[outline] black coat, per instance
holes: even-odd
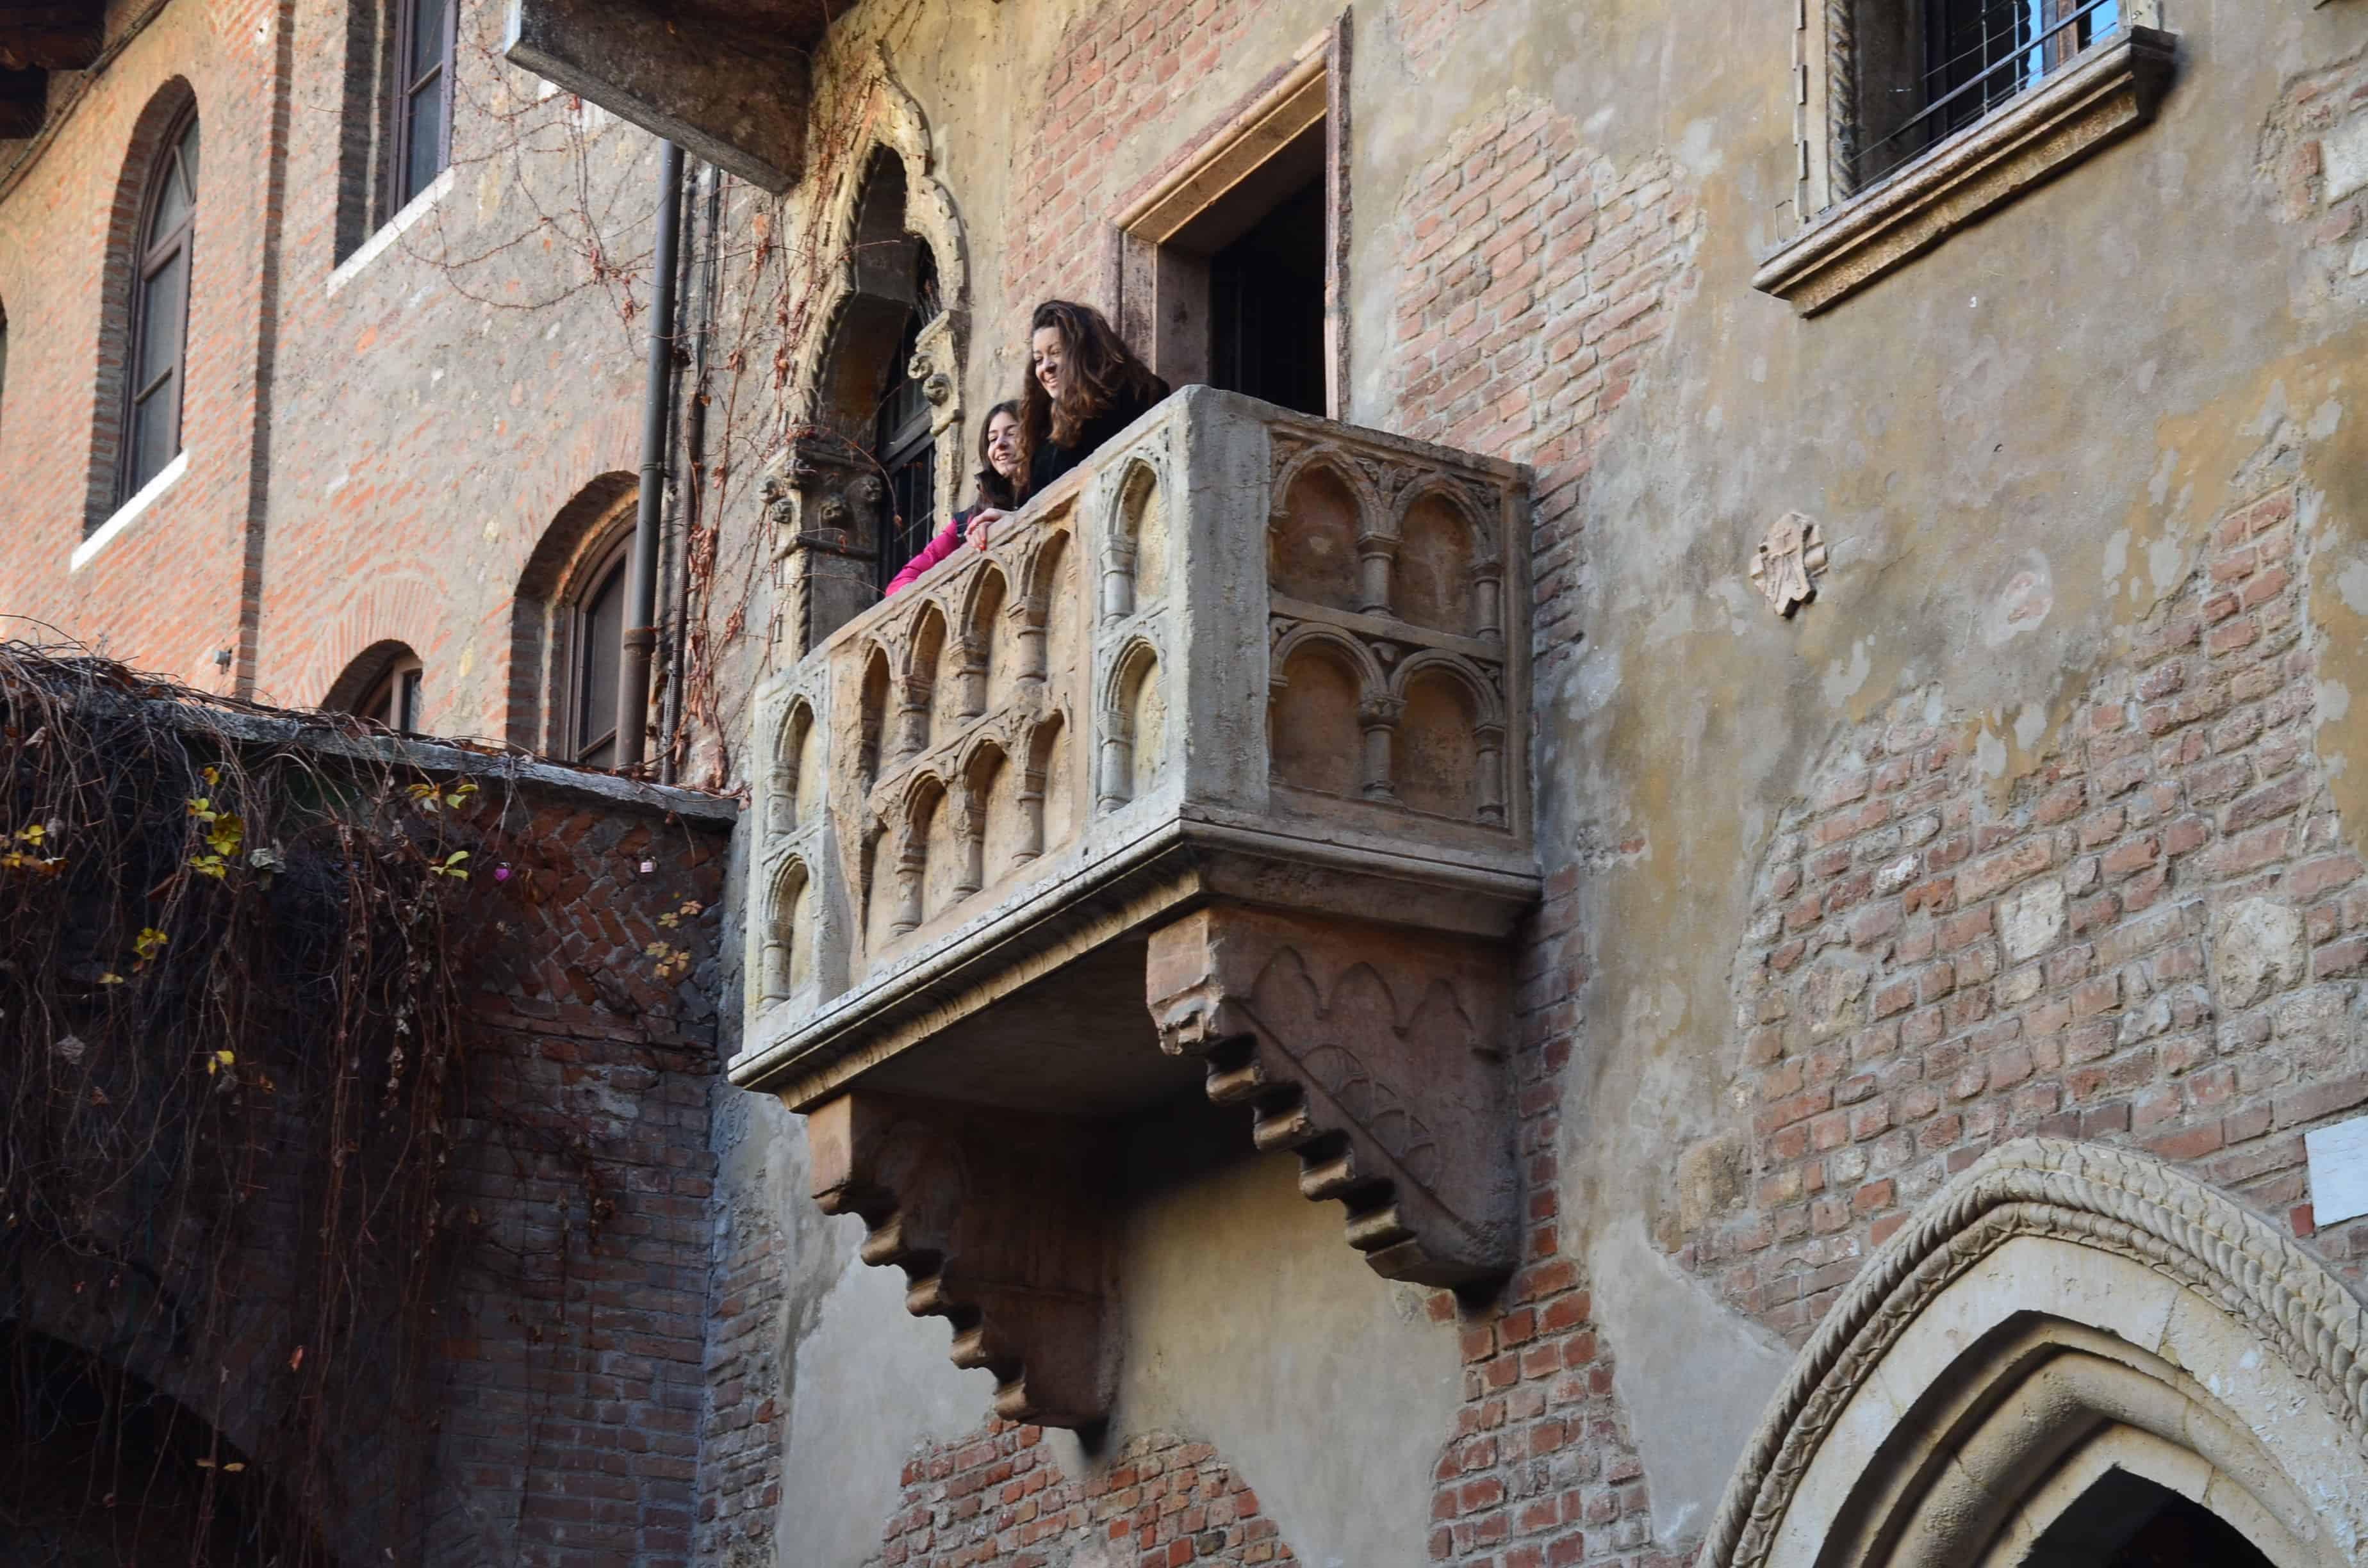
[[[1113,405],[1086,424],[1074,445],[1065,447],[1049,442],[1032,455],[1030,472],[1030,495],[1039,494],[1064,474],[1088,460],[1101,447],[1164,399],[1170,390],[1163,380],[1149,397],[1123,394]]]

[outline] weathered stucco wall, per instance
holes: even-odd
[[[1747,287],[1756,259],[1792,231],[1788,15],[1705,5],[1572,6],[1491,0],[1446,25],[1421,4],[1355,7],[1351,417],[1540,465],[1538,783],[1554,901],[1538,930],[1530,1030],[1568,1051],[1546,1207],[1561,1222],[1554,1256],[1582,1259],[1663,1548],[1692,1542],[1817,1303],[1965,1150],[2042,1125],[2160,1147],[2280,1213],[2301,1197],[2296,1127],[2351,1104],[2340,1092],[2281,1100],[2357,1071],[2347,960],[2305,957],[2276,996],[2240,1001],[2215,972],[2192,1015],[2172,1017],[2181,937],[2213,967],[2212,924],[2247,896],[2315,909],[2304,949],[2343,939],[2347,875],[2297,869],[2357,845],[2342,738],[2358,641],[2346,366],[2353,357],[2352,220],[2292,183],[2319,73],[2361,49],[2356,15],[2173,7],[2181,69],[2157,122],[1815,320]],[[2059,867],[2093,900],[2135,872],[2080,866],[2151,835],[2180,931],[2136,950],[2153,895],[2128,890],[2045,938],[2002,934],[1978,884],[1950,894],[1986,931],[1959,989],[2026,962],[2072,990],[2111,980],[2113,1045],[2088,1076],[2003,995],[1935,1010],[1951,1033],[2056,1058],[2045,1103],[2011,1068],[1986,1068],[1978,1088],[1908,1051],[1936,1106],[1887,1080],[1884,1131],[1804,1151],[1794,1181],[1894,1160],[1895,1179],[1742,1293],[1688,1234],[1764,1209],[1772,1233],[1790,1223],[1762,1081],[1739,988],[1776,945],[1754,933],[1760,877],[1865,725],[1901,703],[1966,762],[1967,852],[2051,831],[2030,816],[2048,786],[2079,795]],[[974,286],[969,406],[1007,392],[1019,359],[1016,324],[1035,292],[1095,292],[1098,219],[1331,17],[1319,6],[1216,7],[1177,51],[1147,6],[1015,14],[873,6],[835,34],[843,62],[882,39],[930,126],[968,233]],[[1263,1430],[1454,1434],[1440,1388],[1467,1347],[1442,1324],[1391,1328],[1400,1362],[1360,1407],[1226,1381],[1256,1318],[1331,1310],[1384,1324],[1392,1290],[1360,1278],[1221,1286],[1209,1259],[1327,1244],[1286,1205],[1228,1204],[1201,1217],[1179,1200],[1144,1218],[1130,1245],[1123,1434],[1171,1428],[1214,1444],[1304,1557],[1381,1562],[1485,1549],[1481,1536],[1426,1546],[1373,1515],[1350,1530],[1326,1518],[1349,1477],[1259,1449]],[[2277,682],[2247,784],[2273,785],[2290,736],[2304,743],[2291,856],[2239,868],[2214,846],[2258,823],[2164,759],[2165,815],[2210,818],[2211,839],[2166,851],[2146,816],[2124,817],[2083,723],[2125,686],[2132,756],[2192,723],[2220,734],[2241,697],[2148,723],[2139,690],[2146,630],[2212,599],[2211,538],[2233,513],[2289,483],[2305,517],[2293,580],[2242,605],[2295,605],[2295,631],[2264,628]],[[1816,601],[1792,621],[1769,615],[1746,574],[1765,525],[1790,509],[1818,519],[1834,556]],[[2321,1044],[2254,1047],[2238,1017],[2301,1008]],[[2266,1119],[2256,1131],[2214,1097],[2219,1062]],[[2220,691],[2233,677],[2198,637],[2185,689]],[[1174,1277],[1212,1303],[1178,1324],[1157,1304]],[[1917,971],[1913,945],[1879,950],[1885,973]],[[1645,1546],[1606,1531],[1588,1556]]]
[[[2358,852],[2368,818],[2353,695],[2368,693],[2368,465],[2352,369],[2368,344],[2349,108],[2368,70],[2363,6],[2163,0],[2180,61],[2158,119],[1814,319],[1748,287],[1756,263],[1793,231],[1791,8],[1708,0],[1357,0],[1350,9],[1349,418],[1537,466],[1534,779],[1548,900],[1522,939],[1517,1071],[1530,1242],[1501,1301],[1419,1300],[1369,1275],[1280,1171],[1251,1160],[1193,1168],[1136,1201],[1125,1246],[1120,1414],[1096,1447],[985,1422],[985,1382],[946,1363],[943,1326],[903,1316],[899,1278],[856,1261],[857,1230],[814,1210],[797,1119],[755,1098],[723,1108],[700,1549],[731,1563],[905,1562],[940,1538],[1054,1554],[1090,1535],[1166,1551],[1176,1540],[1107,1528],[1182,1494],[1145,1485],[1188,1472],[1218,1553],[1348,1562],[1646,1560],[1691,1549],[1795,1345],[1884,1236],[1981,1147],[2034,1129],[2151,1148],[2239,1197],[2356,1275],[2368,1231],[2313,1225],[2298,1134],[2363,1102]],[[257,670],[290,700],[380,635],[439,649],[456,728],[498,726],[511,596],[550,517],[600,474],[626,468],[636,349],[598,290],[514,311],[406,249],[385,253],[332,299],[317,147],[295,164]],[[816,70],[817,128],[839,131],[882,62],[917,109],[967,256],[966,425],[1018,384],[1026,309],[1044,293],[1100,299],[1114,210],[1337,17],[1329,0],[1050,0],[1023,6],[865,0],[836,23]],[[745,696],[772,659],[773,567],[752,475],[779,437],[783,400],[763,319],[707,419],[740,445],[729,486],[706,474],[717,576],[699,762],[746,778]],[[738,188],[724,204],[723,319],[759,318],[801,296],[749,270],[814,241],[858,143],[779,203]],[[22,327],[61,191],[43,186],[0,207],[0,287],[19,331],[0,456],[45,441],[14,388],[88,385],[29,362],[55,335]],[[1789,620],[1770,615],[1746,574],[1767,524],[1788,511],[1816,519],[1832,554],[1816,600]],[[115,136],[61,145],[91,187],[115,178],[131,115],[172,67],[161,31],[124,59]],[[539,199],[470,165],[438,207],[454,246],[491,240]],[[47,567],[11,571],[28,608],[147,631],[126,579],[111,610]],[[645,143],[609,127],[592,147],[616,213],[641,210]],[[205,612],[152,655],[184,669],[233,623],[229,587],[190,576]],[[352,456],[353,429],[384,424],[401,445]],[[200,537],[160,511],[157,541]]]

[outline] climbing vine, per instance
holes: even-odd
[[[451,1221],[438,1206],[438,1179],[458,1111],[461,1043],[452,977],[456,914],[486,840],[478,784],[424,776],[390,745],[204,699],[103,660],[11,642],[0,644],[0,1322],[16,1351],[6,1382],[19,1442],[40,1441],[84,1404],[102,1411],[81,1485],[0,1484],[0,1535],[50,1528],[138,1532],[142,1513],[169,1506],[196,1513],[190,1562],[322,1562],[336,1550],[303,1521],[336,1517],[384,1542],[407,1540],[427,1453],[419,1386],[435,1273]],[[105,1346],[103,1360],[67,1366],[42,1346]]]

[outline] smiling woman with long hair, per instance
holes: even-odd
[[[1167,395],[1170,387],[1134,354],[1096,308],[1056,299],[1038,305],[1030,321],[1030,367],[1021,399],[1019,438],[1027,495],[1037,493],[1087,459],[1099,448]]]

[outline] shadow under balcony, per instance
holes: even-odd
[[[1343,1201],[1349,1240],[1385,1277],[1465,1288],[1503,1278],[1519,1256],[1508,1064],[1512,928],[1538,896],[1528,788],[1528,473],[1521,469],[1192,386],[1171,397],[1002,527],[985,551],[964,549],[765,682],[746,1040],[730,1075],[808,1115],[818,1199],[871,1227],[865,1258],[907,1270],[912,1308],[953,1321],[956,1361],[994,1369],[1004,1415],[1088,1426],[1107,1410],[1110,1176],[1131,1119],[1191,1093],[1249,1108],[1255,1145],[1298,1152],[1306,1196]]]

